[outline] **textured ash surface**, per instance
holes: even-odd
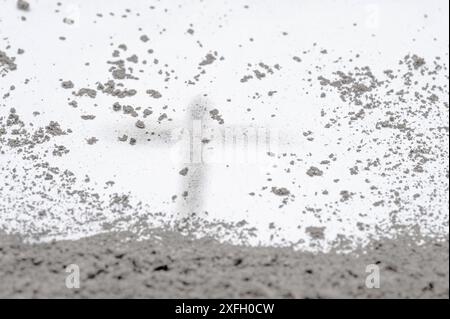
[[[224,245],[208,239],[194,240],[166,231],[153,231],[153,239],[136,242],[123,233],[111,233],[73,241],[62,241],[46,244],[32,245],[22,244],[18,239],[11,236],[0,236],[0,297],[22,297],[53,298],[57,297],[164,298],[382,298],[449,298],[449,275],[448,271],[449,255],[448,239],[442,242],[426,242],[419,246],[410,238],[401,236],[395,240],[374,241],[362,255],[360,250],[348,255],[332,253],[318,254],[295,252],[287,248],[254,248]],[[381,289],[367,289],[365,285],[367,264],[376,264],[380,267]],[[66,267],[72,263],[80,266],[80,288],[71,290],[65,287]]]

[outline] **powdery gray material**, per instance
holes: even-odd
[[[308,175],[311,177],[318,176],[322,176],[323,174],[323,172],[319,169],[317,167],[311,166],[306,173]]]
[[[156,99],[160,98],[162,97],[161,93],[153,89],[149,89],[145,92],[148,94],[152,97]]]
[[[213,63],[216,59],[216,58],[213,54],[209,53],[205,56],[205,58],[198,64],[201,66],[205,66]]]
[[[428,240],[420,247],[407,237],[373,242],[363,255],[360,250],[350,254],[296,252],[288,248],[254,248],[226,245],[210,239],[196,240],[166,231],[154,231],[152,238],[144,241],[126,240],[132,235],[124,233],[108,233],[75,241],[63,241],[36,245],[24,244],[15,236],[0,235],[0,297],[8,298],[23,297],[50,298],[63,297],[96,298],[100,297],[125,298],[135,297],[156,298],[379,298],[449,298],[449,253],[448,238],[442,242]],[[377,264],[380,268],[381,283],[379,289],[368,289],[365,285],[367,264]],[[80,268],[80,289],[69,289],[65,287],[66,267],[71,264],[77,264]]]
[[[74,88],[74,85],[72,81],[68,80],[69,81],[63,81],[61,84],[61,86],[65,89],[70,89]]]

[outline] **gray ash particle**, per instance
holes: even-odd
[[[278,196],[286,196],[290,195],[290,191],[286,188],[282,187],[280,188],[276,187],[272,187],[271,191],[273,191],[271,192]]]
[[[74,108],[77,108],[78,106],[78,102],[74,100],[73,100],[68,103],[68,104]]]
[[[120,103],[116,102],[113,104],[113,110],[116,111],[116,112],[121,110],[122,109],[122,105],[121,107]]]
[[[158,118],[158,122],[164,121],[163,120],[168,118],[167,114],[165,113],[161,114]]]
[[[96,137],[92,137],[87,139],[86,140],[89,145],[92,145],[98,142],[98,139]]]
[[[312,166],[307,170],[306,174],[311,177],[318,176],[322,176],[323,174],[323,170],[322,172],[319,168]]]
[[[83,115],[80,117],[84,120],[92,120],[96,118],[96,116],[94,115]]]
[[[153,112],[152,110],[147,108],[147,110],[146,108],[143,112],[144,118],[145,118],[151,115]]]
[[[217,121],[220,124],[224,124],[224,120],[223,119],[219,113],[219,110],[218,109],[214,109],[209,112],[212,119]]]
[[[135,124],[136,127],[140,129],[144,129],[145,128],[145,124],[142,120],[138,120]]]
[[[138,114],[134,108],[135,107],[133,107],[129,105],[124,105],[123,108],[123,113],[125,114],[129,114],[133,117],[137,117],[138,115]]]
[[[141,41],[145,43],[149,41],[149,37],[146,35],[141,35],[140,38]]]
[[[51,121],[45,128],[45,132],[50,135],[55,136],[65,135],[66,133],[61,128],[59,123],[57,122]]]
[[[247,81],[251,79],[254,77],[250,75],[246,75],[244,76],[240,79],[241,84],[242,83],[249,82]]]
[[[17,69],[17,65],[14,63],[15,59],[15,58],[8,57],[6,53],[2,51],[0,51],[0,74],[5,73],[9,71],[13,71]]]
[[[69,153],[69,149],[68,149],[63,145],[54,145],[54,150],[52,152],[53,156],[58,156],[60,157],[65,154]]]
[[[126,142],[128,140],[128,136],[125,134],[120,137],[118,137],[118,140],[122,142]]]
[[[414,55],[410,58],[413,60],[413,65],[414,69],[417,69],[424,65],[425,65],[425,59],[416,55]]]
[[[17,8],[20,10],[25,11],[29,11],[30,7],[30,5],[27,1],[23,0],[18,0],[17,3]]]
[[[87,88],[82,88],[77,93],[73,93],[77,96],[87,96],[91,98],[96,98],[97,92],[96,90]]]
[[[216,59],[216,58],[213,54],[209,53],[205,56],[205,57],[199,64],[200,66],[204,66],[212,64]]]
[[[266,78],[266,74],[258,70],[255,70],[253,71],[257,79],[260,80],[264,78],[265,76]]]
[[[127,74],[126,75],[126,70],[122,68],[118,68],[112,71],[112,76],[116,79],[117,79],[121,80],[126,78]]]
[[[180,175],[185,176],[187,175],[189,169],[187,168],[189,167],[186,167],[181,170],[179,172]]]
[[[74,86],[73,82],[69,80],[70,81],[65,81],[61,82],[61,86],[65,89],[70,89],[74,88]]]
[[[148,94],[152,97],[156,99],[161,98],[162,96],[162,94],[156,90],[152,89],[149,89],[145,92]]]
[[[133,63],[138,63],[139,60],[137,55],[135,54],[133,54],[133,55],[127,58],[126,60]]]
[[[76,22],[74,20],[66,17],[66,18],[63,19],[63,23],[70,25],[72,25]]]
[[[116,84],[113,80],[110,80],[105,83],[97,83],[97,89],[105,94],[106,94],[120,98],[130,97],[136,95],[137,91],[133,89],[129,89],[125,88],[121,89],[117,87],[122,87],[124,86],[120,84]]]
[[[305,229],[306,233],[307,233],[314,239],[324,239],[325,237],[324,233],[325,227],[318,227],[310,226]]]
[[[341,197],[340,201],[343,202],[348,201],[353,195],[354,194],[346,190],[342,190],[340,193]]]

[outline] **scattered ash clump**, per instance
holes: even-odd
[[[46,126],[36,128],[31,131],[27,128],[24,122],[20,118],[15,109],[12,108],[6,118],[0,117],[0,146],[5,145],[14,150],[18,153],[21,154],[23,159],[30,159],[35,156],[33,151],[36,146],[42,144],[49,142],[54,137],[68,134],[72,132],[70,129],[66,130],[63,130],[58,122],[52,121]],[[5,151],[0,148],[3,153]]]
[[[140,38],[141,41],[145,43],[149,41],[150,40],[148,36],[146,35],[141,35]]]
[[[77,108],[78,106],[78,102],[75,100],[71,100],[73,101],[68,102],[68,105],[74,108]]]
[[[323,175],[323,171],[322,171],[318,168],[314,166],[312,166],[307,170],[306,174],[311,177],[317,176],[321,176]]]
[[[122,142],[126,142],[128,140],[128,136],[125,134],[123,135],[118,137],[118,140]]]
[[[286,188],[282,187],[280,188],[276,187],[272,187],[272,193],[273,193],[278,196],[286,196],[290,195],[290,191]]]
[[[113,104],[113,110],[117,112],[121,111],[122,109],[122,105],[120,103],[116,102]]]
[[[288,204],[289,200],[294,201],[295,197],[291,192],[291,191],[284,187],[272,187],[271,190],[271,192],[277,196],[282,197],[281,203],[278,208],[282,208],[286,205]]]
[[[135,96],[138,92],[134,89],[128,89],[123,86],[125,85],[121,83],[117,83],[112,80],[110,80],[104,83],[97,83],[97,90],[105,94],[120,98],[123,98]]]
[[[148,94],[153,98],[158,99],[162,97],[162,94],[156,90],[152,89],[149,89],[145,92]]]
[[[136,63],[134,64],[138,63],[139,60],[137,55],[133,54],[133,55],[127,58],[126,60],[129,62]]]
[[[123,45],[119,45],[118,50],[115,50],[112,55],[115,58],[119,58],[114,60],[107,61],[107,64],[111,65],[109,71],[115,80],[138,80],[139,78],[133,75],[134,71],[133,67],[127,64],[127,62],[132,62],[130,63],[136,64],[138,60],[137,55],[132,55],[127,59],[120,59],[119,57],[121,52],[127,50],[127,46],[122,44]]]
[[[221,115],[220,114],[218,109],[214,109],[209,112],[210,113],[210,117],[214,120],[216,121],[220,124],[224,124],[224,121]]]
[[[151,108],[147,108],[145,109],[144,109],[143,113],[143,117],[145,118],[153,114],[153,110],[152,112]]]
[[[360,68],[355,68],[354,72],[347,72],[347,73],[340,71],[334,72],[337,78],[333,80],[329,80],[323,76],[319,76],[318,79],[323,86],[330,86],[337,89],[343,102],[348,101],[356,105],[362,105],[364,100],[363,96],[383,84],[373,74],[371,70],[368,66]]]
[[[345,202],[351,199],[354,194],[355,193],[350,192],[347,190],[343,190],[341,191],[340,192],[341,197],[340,201],[342,202]]]
[[[24,0],[18,0],[17,3],[17,8],[20,10],[24,11],[28,11],[30,10],[30,6],[29,2],[28,2]]]
[[[199,73],[196,74],[193,78],[193,80],[188,80],[186,83],[189,85],[195,85],[197,81],[198,82],[200,81],[201,77],[205,75],[206,73],[206,69],[217,61],[221,61],[225,59],[223,56],[219,57],[218,53],[219,52],[215,51],[214,52],[210,52],[205,55],[203,59],[199,62],[198,67]]]
[[[96,144],[98,141],[99,140],[95,137],[91,137],[87,139],[86,140],[87,144],[92,145]]]
[[[114,65],[110,70],[112,75],[114,79],[118,80],[131,79],[137,79],[131,75],[132,74],[127,73],[125,66],[124,68],[125,63],[122,59],[118,61],[111,62],[107,62]]]
[[[261,62],[257,63],[259,64],[254,65],[250,63],[249,62],[247,71],[252,73],[243,76],[240,80],[241,83],[245,83],[254,78],[261,80],[265,78],[269,75],[273,75],[276,71],[280,71],[282,67],[278,64],[271,66],[265,63]]]
[[[205,57],[199,64],[199,66],[204,66],[209,65],[215,62],[217,58],[217,54],[208,53]]]
[[[145,128],[145,124],[142,120],[138,120],[135,124],[136,127],[140,129],[144,129]]]
[[[163,120],[168,119],[168,117],[166,113],[162,113],[158,118],[157,120],[158,122],[162,122]]]
[[[55,144],[52,152],[53,156],[58,156],[60,157],[70,152],[69,148],[68,150],[64,145],[57,145]]]
[[[369,66],[349,66],[345,71],[331,72],[333,75],[321,75],[317,77],[318,83],[327,96],[336,95],[341,98],[342,104],[325,106],[321,111],[324,127],[335,132],[352,132],[356,137],[347,136],[336,139],[337,144],[347,145],[343,152],[345,158],[351,159],[352,163],[346,163],[349,178],[356,181],[363,181],[367,186],[367,190],[355,189],[344,190],[335,195],[338,200],[332,203],[338,204],[371,198],[370,205],[373,212],[390,210],[388,223],[394,225],[401,224],[416,227],[418,217],[412,217],[418,212],[421,221],[427,220],[433,227],[433,232],[448,224],[448,214],[436,207],[437,203],[448,202],[448,149],[441,146],[448,144],[448,65],[438,57],[427,61],[416,54],[406,54],[397,64],[375,75]],[[333,165],[342,162],[333,157],[333,163],[328,162],[328,167],[333,174]],[[316,177],[316,171],[310,169],[308,175]],[[402,212],[408,212],[408,217],[404,218]],[[339,183],[340,179],[333,179],[334,183]]]
[[[118,219],[120,214],[105,214],[108,208],[99,194],[85,184],[89,182],[89,178],[79,179],[72,171],[59,167],[53,166],[47,159],[49,155],[59,157],[67,154],[71,151],[64,145],[52,143],[55,139],[71,133],[71,129],[63,129],[57,121],[51,121],[47,126],[37,126],[25,124],[15,109],[11,109],[6,117],[0,116],[0,153],[20,157],[21,161],[13,160],[8,160],[5,165],[0,167],[0,179],[5,182],[0,185],[0,196],[3,200],[0,204],[1,217],[3,231],[14,233],[19,229],[28,229],[23,235],[28,240],[40,241],[52,236],[71,233],[97,231],[102,230],[106,219],[111,218],[110,222]],[[14,225],[4,221],[15,220]],[[83,220],[78,220],[81,213]]]
[[[63,23],[64,23],[68,25],[72,25],[76,22],[74,20],[66,17],[64,18],[63,19]]]
[[[414,69],[417,69],[421,67],[426,63],[424,58],[420,57],[416,56],[418,55],[414,55],[410,58],[413,60],[413,65]]]
[[[10,57],[4,52],[0,50],[0,75],[3,77],[9,72],[17,69],[17,66],[15,62],[15,58]]]
[[[70,89],[74,88],[74,83],[72,81],[68,80],[69,81],[63,81],[61,84],[62,88],[66,89]]]
[[[324,239],[325,237],[324,230],[325,232],[325,227],[318,227],[310,226],[305,229],[305,231],[314,239]]]
[[[79,92],[76,92],[72,93],[76,96],[87,96],[91,98],[96,98],[97,94],[97,91],[93,89],[86,88],[82,88],[77,91]]]
[[[81,117],[80,115],[81,119],[86,120],[93,120],[97,117],[94,115],[81,115]]]
[[[53,136],[67,135],[67,132],[63,130],[58,122],[52,121],[45,127],[46,134],[47,133]],[[69,130],[68,132],[70,133],[71,131]]]
[[[129,115],[133,117],[138,117],[139,114],[138,113],[134,107],[130,105],[124,105],[122,106],[123,114]],[[113,106],[116,110],[120,104],[116,103]]]

